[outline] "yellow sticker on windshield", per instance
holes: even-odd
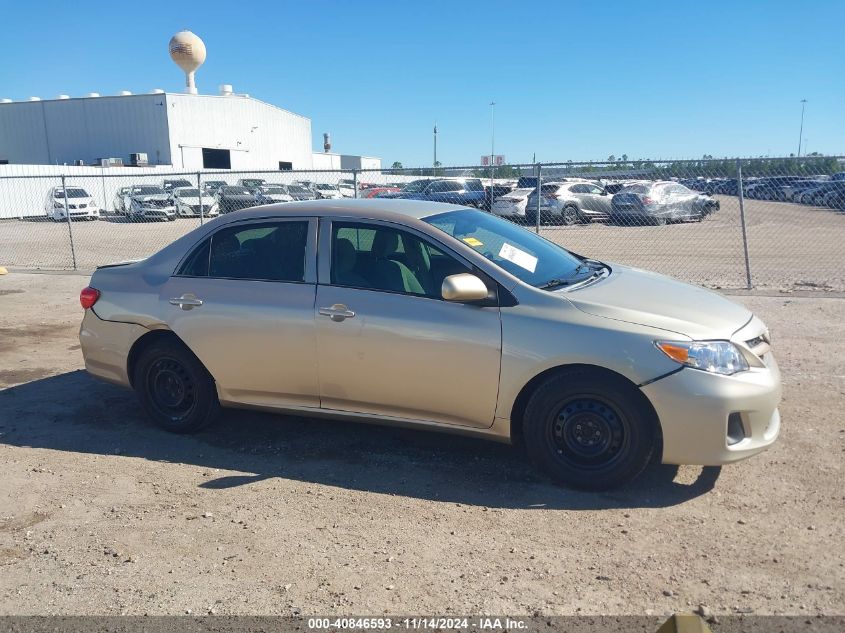
[[[463,238],[464,242],[473,247],[478,247],[483,246],[483,243],[477,239],[473,237],[467,237]]]

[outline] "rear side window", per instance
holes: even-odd
[[[308,221],[255,223],[224,228],[214,234],[197,247],[179,268],[176,275],[189,276],[206,276],[216,278],[295,282],[304,282],[306,248],[308,231]]]
[[[179,276],[200,277],[204,277],[208,275],[209,261],[210,238],[208,238],[190,254],[188,258],[184,260],[182,264],[175,274]]]

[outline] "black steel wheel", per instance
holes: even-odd
[[[601,490],[617,487],[636,478],[648,464],[657,443],[659,424],[637,389],[618,375],[600,369],[574,368],[564,370],[549,377],[534,390],[523,413],[523,437],[527,453],[537,465],[559,483],[580,489]]]
[[[219,404],[213,379],[196,356],[175,338],[154,343],[140,353],[133,374],[135,390],[144,408],[157,424],[172,432],[185,433],[196,431],[210,423],[219,410]]]

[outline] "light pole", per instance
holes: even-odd
[[[434,149],[433,154],[433,162],[434,174],[436,177],[437,161],[437,136],[438,132],[436,122],[435,122],[433,130],[434,145],[433,148]]]
[[[807,101],[806,99],[801,99],[802,106],[801,115],[801,121],[799,135],[799,143],[797,157],[800,157],[801,153],[801,149],[803,137],[803,125],[804,119],[805,105]]]
[[[495,139],[495,129],[494,108],[496,104],[494,100],[490,102],[491,109],[491,147],[490,170],[490,186],[491,206],[492,204],[493,196],[494,174]]]

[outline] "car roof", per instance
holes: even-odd
[[[269,205],[233,212],[225,216],[235,221],[253,218],[282,217],[293,215],[311,215],[325,217],[359,216],[363,218],[391,220],[402,218],[420,219],[450,211],[469,208],[451,204],[421,201],[386,198],[371,198],[369,199],[312,200]]]

